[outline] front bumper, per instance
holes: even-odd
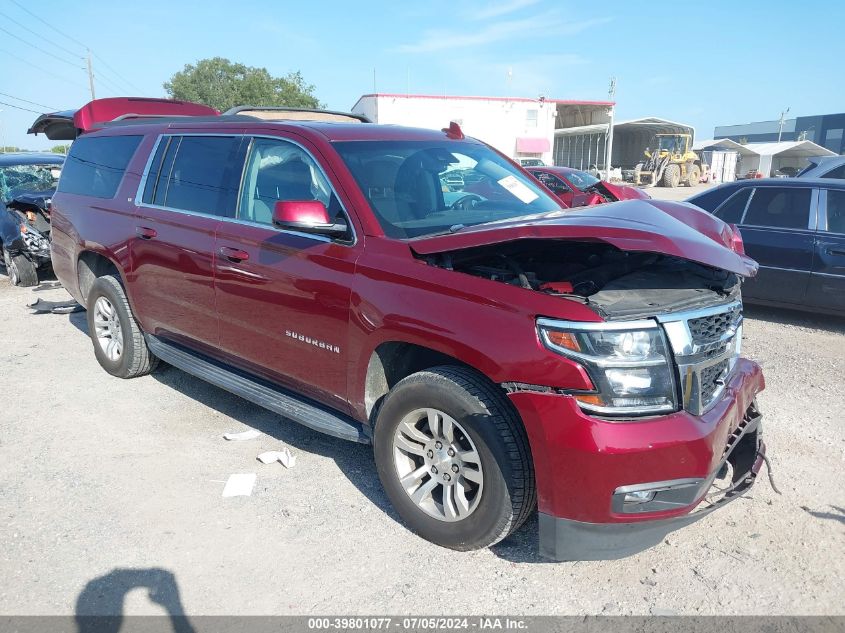
[[[763,416],[757,414],[741,432],[739,439],[731,447],[717,470],[707,479],[695,486],[701,494],[695,500],[708,499],[691,513],[673,518],[623,523],[589,523],[570,520],[541,513],[539,517],[540,554],[554,560],[608,560],[622,558],[642,551],[660,543],[669,533],[692,524],[745,493],[751,488],[765,460],[766,447],[761,438],[760,422]],[[733,476],[727,489],[713,490],[711,487],[724,465],[729,463],[733,468]],[[744,465],[748,465],[748,470],[739,470]]]
[[[745,358],[738,360],[731,378],[718,401],[701,417],[682,411],[670,415],[627,422],[611,422],[584,415],[573,398],[556,394],[523,391],[508,394],[522,416],[532,449],[538,492],[541,552],[557,560],[589,560],[622,557],[656,544],[669,532],[693,522],[745,492],[752,485],[766,452],[761,437],[761,417],[752,404],[765,385],[759,366]],[[725,470],[725,464],[731,464],[733,489],[721,499],[691,513],[705,499],[715,478]],[[621,502],[626,491],[657,490],[652,502],[627,506]]]

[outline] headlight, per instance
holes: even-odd
[[[539,338],[548,349],[572,359],[584,366],[595,387],[595,392],[573,394],[583,410],[609,416],[631,416],[671,412],[677,409],[674,370],[663,331],[656,322],[648,320],[591,324],[538,319]]]

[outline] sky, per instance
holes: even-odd
[[[697,138],[712,138],[714,126],[776,119],[789,106],[789,117],[845,111],[845,86],[840,65],[845,53],[845,2],[741,2],[662,2],[537,0],[311,1],[232,0],[116,2],[88,0],[0,0],[0,144],[45,150],[56,143],[26,134],[29,125],[39,112],[77,108],[91,99],[83,58],[88,47],[92,49],[96,96],[165,96],[162,84],[188,63],[215,56],[267,69],[277,77],[297,70],[316,87],[316,96],[331,109],[349,110],[360,95],[372,92],[535,97],[606,100],[611,76],[617,77],[616,120],[655,116],[694,125]]]

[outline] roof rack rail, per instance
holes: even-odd
[[[111,119],[110,123],[134,119],[145,119],[152,118],[156,119],[167,118],[185,118],[193,115],[164,114],[147,114],[127,113]]]
[[[366,115],[331,110],[277,106],[260,106],[242,105],[233,107],[222,113],[222,116],[247,115],[263,120],[288,120],[321,121],[350,122],[373,123]]]

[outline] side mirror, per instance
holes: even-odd
[[[304,200],[302,201],[277,201],[274,206],[273,215],[273,224],[281,228],[291,230],[334,237],[345,235],[348,231],[348,224],[342,221],[334,223],[330,220],[327,209],[322,202],[313,200]]]

